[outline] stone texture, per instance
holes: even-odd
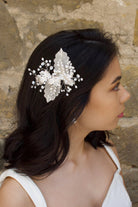
[[[3,3],[0,3],[0,41],[0,49],[1,53],[0,58],[0,70],[4,69],[5,68],[11,68],[12,66],[16,66],[20,63],[21,59],[20,53],[22,45],[22,42],[19,36],[19,34],[17,26],[15,21],[10,15],[8,11]]]
[[[138,46],[138,10],[137,8],[136,13],[135,25],[134,36],[134,45]]]
[[[138,138],[137,140],[138,132],[138,126],[137,124],[129,127],[119,127],[119,126],[112,132],[116,134],[115,136],[112,136],[112,138],[117,148],[118,153],[120,158],[120,162],[127,165],[138,167],[138,155],[137,151],[138,147]]]
[[[38,23],[37,28],[40,33],[44,35],[51,35],[49,34],[57,32],[61,30],[74,29],[91,28],[95,27],[102,28],[103,26],[104,25],[98,22],[90,21],[84,19],[80,19],[74,20],[75,19],[69,20],[63,19],[56,21],[46,20],[48,19],[44,19],[39,22]],[[46,25],[45,27],[43,26]]]
[[[124,69],[122,73],[123,79],[122,78],[122,83],[126,89],[130,92],[131,96],[129,100],[125,103],[125,105],[127,109],[126,111],[125,109],[125,116],[128,117],[138,116],[138,103],[137,105],[138,101],[138,67],[137,67],[133,65],[130,65],[125,68]]]
[[[129,170],[125,173],[123,173],[124,178],[128,192],[130,196],[131,200],[133,200],[133,203],[137,203],[138,205],[138,195],[137,197],[138,193],[138,169],[134,168],[133,168]]]
[[[15,105],[17,90],[12,88],[9,88],[9,91],[7,95],[4,91],[3,92],[0,88],[0,104],[1,108],[0,113],[0,133],[1,131],[0,138],[6,137],[4,136],[8,135],[6,134],[12,131],[16,124],[16,116],[15,118],[16,114]]]
[[[134,207],[138,207],[138,203],[134,203],[133,206]]]
[[[80,6],[84,3],[91,2],[92,4],[92,0],[74,0],[76,1],[72,0],[68,1],[62,0],[51,0],[53,1],[45,0],[33,0],[29,1],[29,2],[28,4],[28,0],[19,0],[21,1],[16,0],[12,0],[8,1],[8,3],[9,6],[19,7],[27,10],[32,12],[33,11],[38,12],[40,7],[44,8],[47,7],[50,9],[51,9],[55,6],[59,6],[59,5],[63,7],[63,9],[68,10],[66,11],[71,10],[73,10],[79,8],[80,8]]]
[[[118,151],[127,187],[133,201],[133,206],[138,206],[138,202],[136,197],[137,193],[136,185],[138,179],[137,175],[137,157],[138,113],[137,106],[138,108],[138,89],[138,46],[138,0],[108,0],[104,1],[98,0],[72,0],[68,1],[62,0],[55,0],[51,1],[47,0],[7,0],[7,5],[1,0],[0,7],[0,52],[1,50],[0,62],[0,138],[6,137],[16,126],[16,122],[15,101],[21,77],[27,61],[31,53],[39,42],[43,40],[48,35],[64,29],[77,29],[92,27],[99,27],[112,33],[119,46],[122,57],[120,60],[123,76],[122,82],[126,89],[131,93],[131,97],[127,103],[125,103],[126,108],[125,113],[125,117],[119,120],[118,128],[115,131],[117,135],[113,139]],[[0,143],[0,154],[3,150],[1,142]]]

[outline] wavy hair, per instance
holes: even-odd
[[[40,43],[33,52],[29,59],[22,79],[17,98],[17,128],[6,138],[3,158],[4,158],[6,164],[6,168],[15,168],[18,172],[22,172],[29,176],[37,176],[52,172],[59,167],[64,160],[69,150],[70,143],[67,131],[68,128],[72,123],[73,118],[77,119],[82,112],[89,100],[89,96],[92,89],[97,82],[101,80],[108,66],[115,56],[119,54],[119,50],[110,33],[105,32],[98,29],[82,29],[80,30],[73,30],[61,31],[51,35]],[[30,88],[33,77],[28,74],[28,68],[35,69],[39,66],[42,57],[52,60],[61,47],[68,55],[72,63],[76,70],[84,80],[83,82],[77,83],[78,88],[72,89],[68,98],[64,93],[60,93],[55,99],[55,100],[48,103],[46,101],[43,94],[39,92],[39,87],[34,90]],[[90,143],[92,147],[96,148],[99,147],[103,147],[102,143],[112,146],[108,141],[110,132],[108,131],[92,131],[85,137],[85,141]]]

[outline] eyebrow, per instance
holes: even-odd
[[[113,84],[122,78],[122,76],[117,76],[113,81],[111,84]]]

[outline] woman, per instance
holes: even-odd
[[[1,176],[1,182],[0,197],[1,207],[25,206],[30,207],[71,207],[131,207],[131,202],[123,182],[120,166],[116,149],[114,145],[109,139],[109,131],[115,128],[125,108],[124,103],[131,97],[127,90],[120,84],[121,75],[121,71],[118,58],[119,51],[110,34],[96,29],[85,29],[83,30],[62,31],[52,35],[39,44],[32,54],[28,62],[21,84],[17,100],[18,124],[17,128],[6,140],[4,153],[5,165],[5,170]]]

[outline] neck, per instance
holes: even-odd
[[[82,130],[81,126],[80,128],[77,122],[76,124],[71,125],[68,130],[68,132],[70,143],[70,148],[67,156],[67,160],[74,162],[75,164],[79,164],[80,160],[81,162],[82,160],[87,158],[88,150],[90,146],[87,142],[84,141],[85,137],[87,136],[88,132],[87,130]]]

